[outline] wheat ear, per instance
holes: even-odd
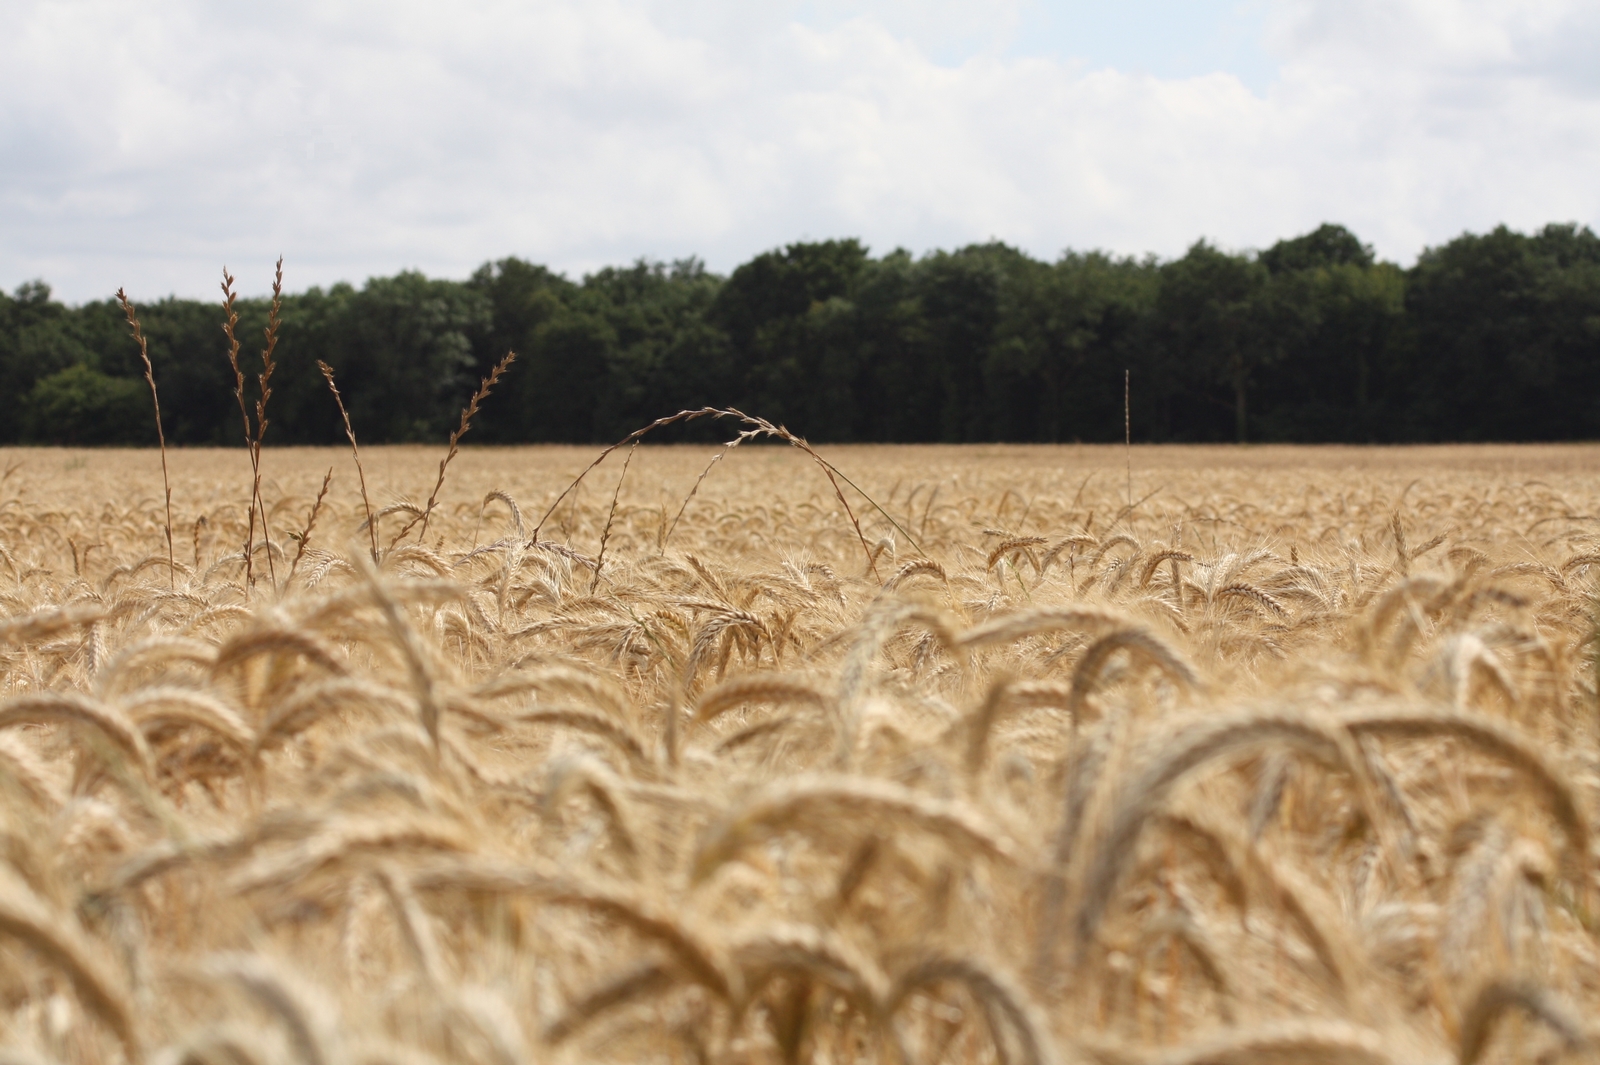
[[[966,734],[966,765],[969,773],[975,774],[981,770],[987,754],[989,737],[997,724],[1010,712],[1045,707],[1067,707],[1071,691],[1067,686],[1047,681],[1021,681],[1004,675],[992,682],[979,709],[960,727]],[[1076,718],[1071,722],[1076,729]]]
[[[235,893],[289,889],[320,870],[336,868],[359,859],[425,852],[466,852],[472,844],[455,823],[412,815],[371,820],[350,818],[332,822],[325,830],[286,851],[263,856],[239,871],[227,885]]]
[[[604,675],[574,666],[555,664],[530,670],[509,672],[475,689],[473,695],[481,700],[494,700],[531,692],[558,692],[582,698],[591,705],[624,722],[631,720],[634,715],[632,704],[626,691],[615,681]]]
[[[317,684],[297,686],[289,696],[274,703],[258,731],[257,751],[272,748],[310,727],[324,716],[366,708],[397,717],[413,712],[414,708],[402,693],[367,680],[344,677],[337,677]]]
[[[1103,608],[1088,606],[1053,606],[1026,609],[1001,616],[967,630],[953,641],[958,648],[971,649],[1015,641],[1029,636],[1055,631],[1092,630],[1109,626],[1127,624],[1127,619],[1118,613]]]
[[[610,742],[628,756],[639,767],[647,769],[652,767],[653,763],[643,744],[627,725],[607,715],[579,707],[544,707],[540,706],[520,713],[516,720],[530,724],[551,724],[578,730]]]
[[[847,769],[853,756],[859,727],[859,698],[864,695],[870,668],[881,646],[898,629],[909,624],[917,624],[927,630],[940,645],[964,653],[964,647],[954,635],[954,619],[943,611],[917,602],[884,598],[871,605],[858,627],[839,672],[839,747],[835,759]]]
[[[594,988],[570,1006],[557,1019],[546,1026],[543,1032],[544,1041],[553,1047],[562,1043],[590,1021],[604,1013],[644,998],[665,992],[678,984],[675,971],[661,962],[646,962]]]
[[[95,604],[71,604],[73,605],[51,607],[29,613],[0,620],[0,643],[18,646],[44,639],[69,629],[92,625],[102,619],[106,613],[104,608]]]
[[[770,981],[782,975],[798,976],[833,988],[865,1016],[874,1016],[881,1010],[890,993],[890,981],[874,961],[839,937],[825,930],[806,925],[784,923],[765,928],[734,943],[728,952],[742,972],[746,993],[742,1008],[754,1000]]]
[[[801,678],[762,673],[726,680],[703,694],[695,706],[694,719],[699,724],[710,723],[725,712],[741,705],[760,702],[781,704],[800,703],[826,710],[833,706],[833,697],[811,682]]]
[[[635,820],[623,781],[600,761],[592,757],[562,759],[551,768],[545,788],[544,805],[547,811],[552,811],[568,796],[580,788],[586,792],[606,816],[618,851],[632,871],[637,871],[639,858],[638,833],[634,826]]]
[[[256,747],[256,735],[236,712],[213,696],[200,691],[172,686],[142,689],[121,701],[121,708],[146,732],[166,726],[196,726],[211,732],[241,754],[247,754]]]
[[[210,663],[210,670],[213,676],[219,676],[256,656],[263,654],[291,654],[303,657],[324,671],[339,676],[347,675],[349,671],[329,646],[308,631],[271,626],[253,629],[232,637],[216,649]]]
[[[901,584],[917,576],[932,576],[947,584],[948,578],[944,567],[936,561],[923,558],[916,558],[907,561],[883,584],[883,591],[890,592],[897,590]]]
[[[1084,651],[1074,669],[1071,680],[1071,692],[1066,707],[1075,722],[1080,720],[1086,700],[1098,683],[1110,657],[1118,651],[1125,650],[1138,655],[1157,667],[1172,681],[1191,691],[1199,687],[1199,679],[1194,670],[1177,651],[1146,630],[1139,628],[1120,628],[1100,637]]]
[[[385,865],[377,872],[377,879],[394,910],[396,921],[407,947],[419,969],[434,988],[446,987],[447,973],[429,915],[417,899],[408,880],[400,870],[390,865]]]
[[[91,733],[103,737],[135,763],[147,780],[152,775],[152,766],[149,748],[141,732],[122,711],[80,694],[68,692],[40,692],[14,696],[0,703],[0,729],[26,724],[62,722],[89,727]]]
[[[1489,720],[1458,713],[1436,714],[1399,709],[1363,711],[1341,721],[1354,736],[1375,736],[1395,739],[1454,738],[1518,771],[1541,793],[1566,835],[1570,865],[1569,874],[1582,891],[1588,892],[1590,857],[1590,832],[1572,784],[1550,764],[1535,745],[1512,730]]]

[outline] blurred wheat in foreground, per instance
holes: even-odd
[[[1594,825],[1600,807],[1593,597],[1600,572],[1600,479],[1593,449],[1139,451],[1128,488],[1120,448],[828,449],[826,468],[790,447],[624,449],[549,510],[595,453],[572,449],[462,450],[449,474],[426,449],[367,449],[360,480],[345,451],[173,452],[169,506],[154,452],[9,452],[0,505],[0,1061],[225,1065],[466,1062],[1021,1064],[1574,1061],[1591,1055],[1600,995]]]

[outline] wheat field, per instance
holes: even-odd
[[[188,1065],[648,1062],[664,1065],[1012,1065],[1580,1060],[1590,1053],[1600,986],[1592,825],[1600,804],[1594,587],[1600,560],[1600,449],[1585,447],[1390,448],[821,447],[835,477],[799,448],[751,442],[731,450],[689,445],[619,449],[563,497],[596,448],[464,449],[442,475],[443,448],[366,449],[359,477],[348,450],[261,450],[262,530],[254,527],[248,451],[171,451],[171,546],[161,464],[155,451],[0,451],[0,1061]]]

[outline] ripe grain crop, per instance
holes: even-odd
[[[250,466],[232,451],[8,451],[0,518],[0,1058],[75,1063],[634,1062],[783,1065],[1574,1061],[1592,1053],[1600,994],[1595,844],[1600,785],[1595,582],[1600,579],[1600,452],[1588,447],[1361,449],[802,447],[778,426],[721,412],[733,443],[722,448],[624,441],[589,484],[594,448],[459,448],[471,418],[436,448],[263,449],[268,368],[252,420],[239,388]]]

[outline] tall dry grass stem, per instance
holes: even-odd
[[[664,529],[658,545],[658,551],[664,553],[666,543],[672,536],[689,504],[695,497],[703,483],[717,464],[721,461],[735,448],[749,438],[741,434],[717,451],[701,472],[682,502],[669,526]]]
[[[620,493],[633,457],[638,445],[638,440],[630,447],[624,461],[602,531],[589,591],[592,596],[597,591],[605,559],[606,550],[616,514]]]
[[[332,468],[331,465],[325,475],[318,493],[308,514],[306,522],[296,540],[297,547],[288,578],[292,580],[309,543],[331,481]]]
[[[334,372],[331,366],[319,359],[317,365],[334,398],[342,419],[346,435],[351,447],[354,460],[357,467],[359,483],[366,520],[365,526],[369,536],[370,559],[375,565],[378,560],[378,550],[376,536],[376,526],[371,506],[357,440],[348,413],[334,379]]]
[[[419,533],[419,541],[425,538],[432,513],[437,504],[439,495],[443,487],[448,467],[459,451],[459,440],[470,430],[472,420],[477,414],[482,401],[486,399],[500,379],[516,358],[516,352],[510,351],[493,368],[488,376],[480,380],[480,385],[461,412],[457,428],[450,435],[446,456],[440,461],[436,482],[422,511],[400,530],[389,545],[390,552],[401,542],[420,519],[422,527]]]
[[[282,261],[280,256],[275,274],[273,303],[266,332],[267,344],[263,351],[263,368],[257,375],[256,417],[253,423],[246,394],[246,376],[240,362],[240,342],[237,335],[238,314],[235,308],[237,294],[234,288],[235,280],[224,265],[220,287],[223,294],[223,330],[228,342],[227,356],[234,375],[234,393],[241,417],[243,436],[252,467],[247,538],[244,547],[246,592],[254,585],[254,543],[257,517],[261,521],[263,538],[268,544],[269,571],[276,586],[266,513],[260,490],[260,445],[265,426],[265,407],[270,395],[270,378],[275,366],[270,359],[275,348],[281,299]]]
[[[255,432],[252,442],[253,487],[252,492],[255,505],[261,515],[263,537],[268,545],[268,557],[269,574],[276,589],[276,578],[265,502],[261,492],[261,448],[268,421],[265,410],[272,393],[270,381],[276,367],[273,359],[279,331],[282,300],[283,259],[280,255],[276,263],[268,322],[264,330],[264,347],[261,354],[263,368],[257,376],[257,388]]]
[[[172,491],[168,472],[163,423],[161,417],[157,388],[153,375],[153,367],[148,354],[148,348],[134,305],[126,296],[123,289],[119,288],[116,294],[116,298],[126,318],[139,349],[144,376],[151,393],[161,461],[166,517],[165,533],[168,553],[169,587],[175,587],[176,570],[173,549]]]

